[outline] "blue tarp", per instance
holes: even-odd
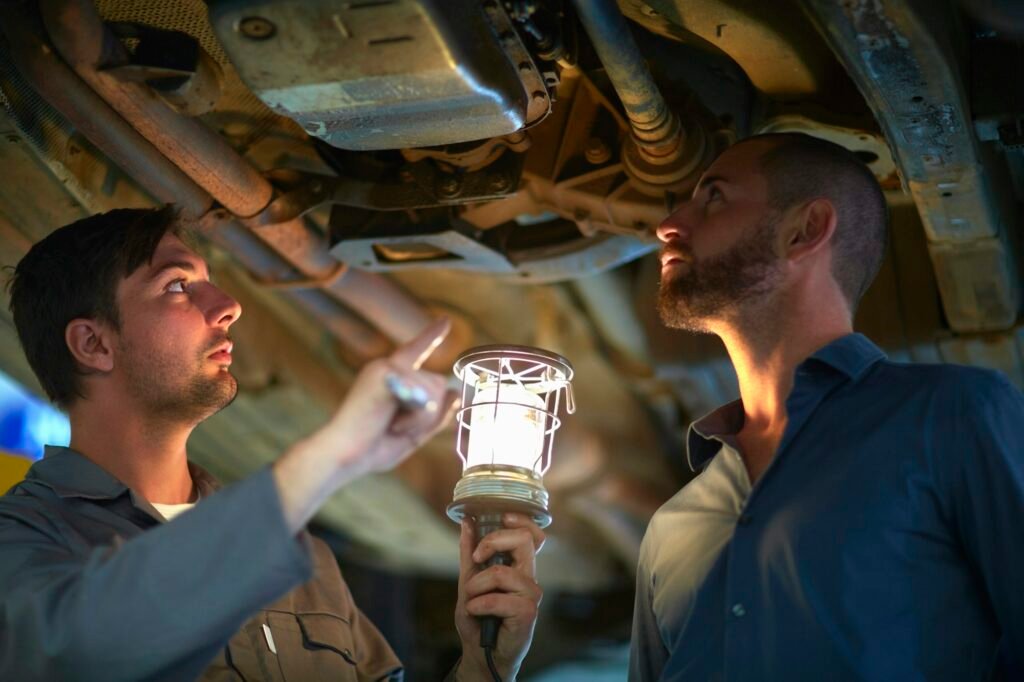
[[[5,374],[0,373],[0,450],[23,455],[33,460],[42,458],[44,444],[67,445],[70,439],[70,423],[65,415],[32,394],[19,384]]]

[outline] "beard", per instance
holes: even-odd
[[[758,224],[754,231],[722,254],[700,261],[685,253],[681,254],[685,262],[661,277],[658,298],[658,310],[663,323],[668,327],[698,333],[712,333],[709,324],[714,320],[727,318],[740,311],[745,304],[762,299],[775,289],[778,279],[777,257],[773,248],[778,219],[770,214]]]
[[[209,353],[226,339],[221,338],[207,348],[190,363],[183,367],[179,355],[172,359],[143,351],[126,342],[122,342],[121,351],[127,379],[132,396],[151,413],[167,420],[197,424],[230,404],[237,395],[237,379],[226,369],[221,369],[214,375],[209,375],[205,367]]]

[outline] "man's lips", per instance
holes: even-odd
[[[660,255],[661,266],[664,268],[684,263],[688,263],[692,261],[692,257],[688,254],[683,252],[663,250]]]
[[[230,364],[232,360],[232,355],[233,343],[229,342],[226,342],[218,345],[215,349],[208,357],[214,361]]]

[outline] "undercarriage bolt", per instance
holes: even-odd
[[[607,144],[601,139],[597,137],[590,137],[585,146],[584,153],[586,160],[590,163],[596,165],[602,164],[608,161],[611,157],[611,151]]]
[[[253,40],[265,40],[273,37],[276,32],[276,27],[272,22],[262,17],[256,16],[252,16],[241,19],[238,24],[237,29],[243,36]]]
[[[449,198],[457,196],[461,190],[461,183],[458,177],[450,175],[445,175],[440,178],[437,183],[437,192],[440,196]]]
[[[509,188],[510,184],[509,178],[502,174],[498,174],[490,177],[489,185],[492,192],[504,192]]]

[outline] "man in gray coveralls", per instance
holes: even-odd
[[[50,398],[69,413],[72,430],[70,448],[52,448],[0,502],[0,680],[38,680],[366,680],[401,679],[401,664],[375,627],[359,612],[327,546],[302,530],[331,492],[366,473],[391,469],[448,420],[454,403],[442,377],[419,368],[446,335],[447,321],[436,322],[389,357],[370,362],[359,373],[348,396],[326,425],[285,452],[272,466],[222,491],[209,475],[187,460],[186,442],[194,427],[231,402],[237,392],[229,329],[242,313],[239,304],[210,281],[206,263],[180,238],[181,227],[172,210],[123,210],[91,217],[59,229],[34,246],[17,267],[11,286],[11,310],[28,360]],[[505,527],[473,547],[471,531],[463,527],[457,621],[464,654],[451,676],[458,680],[491,679],[480,648],[477,615],[490,614],[504,618],[494,658],[503,679],[513,679],[531,642],[541,592],[534,579],[534,558],[545,537],[528,519],[510,516]],[[386,386],[389,375],[428,394],[432,409],[403,409]],[[494,552],[511,552],[512,567],[478,568]]]

